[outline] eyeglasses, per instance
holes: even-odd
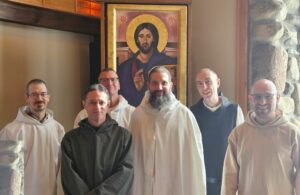
[[[47,97],[48,96],[47,92],[36,93],[34,92],[27,95],[30,97],[36,98],[40,96],[43,98]]]
[[[273,100],[273,97],[277,94],[252,94],[249,96],[252,96],[255,102],[256,101],[257,102],[262,100],[263,99],[267,100],[265,101],[269,101]]]
[[[108,83],[110,81],[113,83],[119,80],[119,78],[117,77],[113,77],[115,78],[100,78],[99,81],[101,83]]]

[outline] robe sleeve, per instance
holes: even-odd
[[[228,145],[224,161],[223,174],[221,191],[221,195],[235,195],[237,191],[238,187],[239,169],[239,167],[237,159],[237,151],[236,134],[234,129],[228,139]]]
[[[240,106],[237,106],[237,113],[236,122],[236,126],[237,126],[243,123],[244,121],[244,117],[243,112]]]
[[[133,164],[132,143],[132,137],[130,133],[128,132],[127,131],[125,135],[124,133],[124,140],[125,140],[121,157],[120,156],[119,162],[116,167],[114,173],[104,181],[93,189],[89,191],[86,195],[108,194],[115,195],[113,194],[126,195],[130,193],[131,187],[133,179]]]
[[[188,127],[188,128],[193,130],[192,137],[191,139],[195,139],[195,142],[197,150],[196,151],[199,158],[198,165],[197,169],[200,171],[200,177],[198,180],[198,184],[201,194],[206,194],[206,173],[204,161],[203,145],[202,140],[202,135],[200,129],[196,120],[193,114],[190,114],[189,119],[190,117],[190,125],[192,126]],[[191,113],[190,110],[189,113]]]
[[[72,153],[70,142],[67,138],[66,136],[65,136],[62,141],[61,146],[62,155],[61,170],[61,174],[62,186],[65,194],[67,195],[71,195],[78,194],[83,195],[84,193],[89,191],[89,189],[87,185],[84,181],[78,174],[74,168],[73,164]]]
[[[11,140],[18,141],[16,139],[12,138],[13,137],[9,135],[9,127],[7,126],[5,127],[1,130],[0,128],[0,140]]]

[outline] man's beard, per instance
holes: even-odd
[[[156,91],[150,92],[150,96],[149,101],[150,105],[152,105],[152,107],[156,109],[160,109],[165,105],[171,101],[171,91],[167,90],[162,96],[158,96],[157,93],[161,91],[158,90],[154,90]]]
[[[34,112],[41,112],[45,110],[45,102],[43,101],[36,101],[35,103],[34,101],[34,106],[32,108]]]
[[[154,44],[149,45],[148,43],[142,43],[144,44],[138,43],[138,47],[141,52],[145,54],[147,54],[151,52],[153,45]]]

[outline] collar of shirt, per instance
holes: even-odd
[[[27,115],[37,120],[41,123],[42,123],[48,119],[48,115],[46,112],[44,118],[41,120],[40,120],[31,112],[29,108],[25,108],[27,109],[25,111]]]
[[[205,102],[204,100],[203,102],[204,106],[211,111],[214,112],[219,108],[221,107],[223,103],[222,104],[222,100],[220,97],[220,102],[217,106],[213,107],[208,106]]]

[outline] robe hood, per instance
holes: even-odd
[[[163,114],[173,110],[181,103],[178,101],[173,93],[170,94],[170,101],[168,102],[159,109],[155,108],[154,109],[150,103],[149,104],[150,93],[148,89],[145,93],[145,95],[140,105],[142,109],[151,114],[157,115],[158,113]]]
[[[109,112],[114,111],[119,111],[124,109],[128,107],[128,101],[121,95],[119,95],[119,103],[114,107],[109,109]]]
[[[262,128],[276,127],[288,122],[287,118],[283,115],[282,111],[278,111],[277,115],[276,113],[276,118],[271,121],[267,122],[266,124],[262,124],[258,123],[255,119],[256,115],[254,111],[249,111],[251,112],[248,112],[245,122],[251,126],[255,127]]]
[[[54,120],[53,117],[53,111],[49,109],[46,109],[46,113],[47,117],[43,122],[44,123],[42,123],[36,119],[30,116],[26,113],[26,110],[30,109],[27,107],[29,106],[24,106],[19,108],[18,113],[16,119],[17,121],[22,122],[29,124],[46,124],[50,123]]]
[[[86,118],[79,122],[79,127],[85,128],[92,129],[96,131],[98,133],[109,131],[112,127],[113,126],[118,126],[118,124],[115,120],[111,119],[111,117],[107,114],[106,113],[106,118],[104,122],[102,123],[100,127],[97,128],[92,126],[91,125],[88,121],[88,118]]]

